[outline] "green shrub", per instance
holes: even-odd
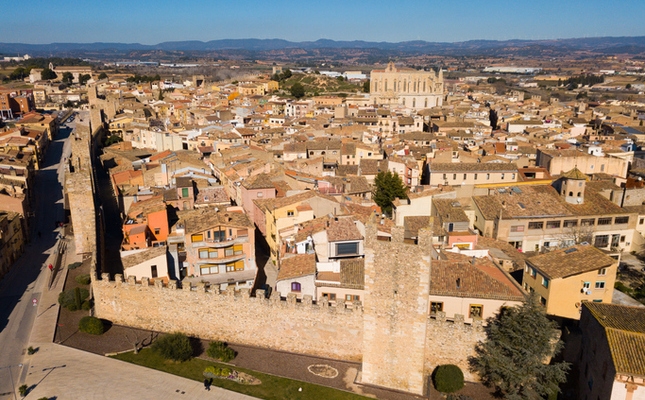
[[[207,351],[207,355],[212,358],[220,360],[224,362],[228,362],[232,360],[237,356],[234,350],[227,346],[226,342],[216,341],[215,342],[211,342]]]
[[[19,393],[21,397],[25,397],[27,394],[28,390],[28,386],[24,384],[19,387]]]
[[[90,284],[91,281],[90,276],[89,274],[83,274],[85,275],[80,275],[75,278],[75,279],[77,283],[82,285],[86,285]]]
[[[102,321],[98,318],[89,316],[84,316],[79,322],[79,330],[82,332],[95,335],[100,335],[104,333],[104,326]]]
[[[438,366],[433,373],[433,382],[437,391],[444,393],[450,393],[461,389],[464,385],[464,378],[463,373],[459,367],[451,364]]]
[[[191,358],[193,353],[193,349],[189,339],[185,334],[177,332],[179,333],[168,334],[161,337],[152,344],[152,349],[163,357],[170,360],[177,361],[185,361]]]
[[[92,309],[93,305],[93,301],[91,300],[85,300],[82,304],[81,309],[85,311],[88,311]]]
[[[223,367],[209,366],[204,370],[203,375],[208,378],[226,377],[230,376],[233,372],[232,368]]]
[[[59,293],[58,301],[61,306],[71,311],[75,311],[82,308],[82,302],[86,300],[89,296],[89,290],[82,288],[77,288],[80,298],[80,304],[77,303],[76,296],[76,290],[70,290]]]
[[[29,346],[27,350],[28,354],[28,355],[32,355],[36,353],[37,349],[32,346]]]
[[[76,262],[72,263],[68,265],[68,269],[72,270],[81,266],[83,264],[80,262]]]

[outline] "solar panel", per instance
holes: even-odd
[[[565,254],[569,254],[577,251],[577,248],[569,248],[564,251]]]
[[[522,193],[521,189],[518,187],[513,187],[510,189],[514,192],[519,194]]]

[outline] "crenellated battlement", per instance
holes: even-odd
[[[175,291],[186,292],[195,295],[203,294],[212,298],[216,302],[248,302],[276,308],[295,308],[317,312],[326,310],[340,314],[349,313],[362,314],[363,310],[361,301],[350,302],[340,299],[335,302],[329,302],[326,298],[316,303],[311,295],[304,295],[302,300],[299,302],[295,293],[290,293],[285,297],[275,290],[269,298],[264,290],[257,290],[254,296],[248,288],[221,291],[218,285],[212,285],[206,282],[199,282],[192,284],[187,281],[170,280],[166,285],[162,280],[152,280],[147,277],[143,277],[138,280],[135,276],[130,276],[125,280],[122,274],[117,274],[114,279],[110,281],[110,275],[106,273],[102,274],[102,279],[98,280],[95,273],[91,275],[94,289],[101,288],[115,288],[123,290],[159,290],[171,292]]]

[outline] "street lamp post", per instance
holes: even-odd
[[[17,400],[15,385],[14,380],[13,382],[12,369],[14,367],[21,367],[24,365],[22,364],[16,364],[18,365],[13,365],[0,367],[0,369],[8,369],[9,371],[12,388],[13,396],[15,400]]]

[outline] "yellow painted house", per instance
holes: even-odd
[[[259,199],[253,200],[257,209],[256,213],[261,215],[260,220],[256,220],[256,224],[265,237],[270,250],[272,259],[277,261],[278,250],[281,243],[280,231],[288,227],[292,227],[297,224],[312,220],[318,216],[330,214],[334,214],[340,210],[340,205],[333,197],[321,194],[315,191],[306,191],[292,196],[287,197],[267,199]],[[291,232],[283,232],[285,235]]]
[[[531,293],[537,293],[541,302],[545,306],[547,314],[568,318],[580,319],[581,306],[583,302],[594,302],[611,303],[618,265],[617,261],[592,245],[577,245],[572,247],[556,250],[527,259],[523,277],[523,288]]]

